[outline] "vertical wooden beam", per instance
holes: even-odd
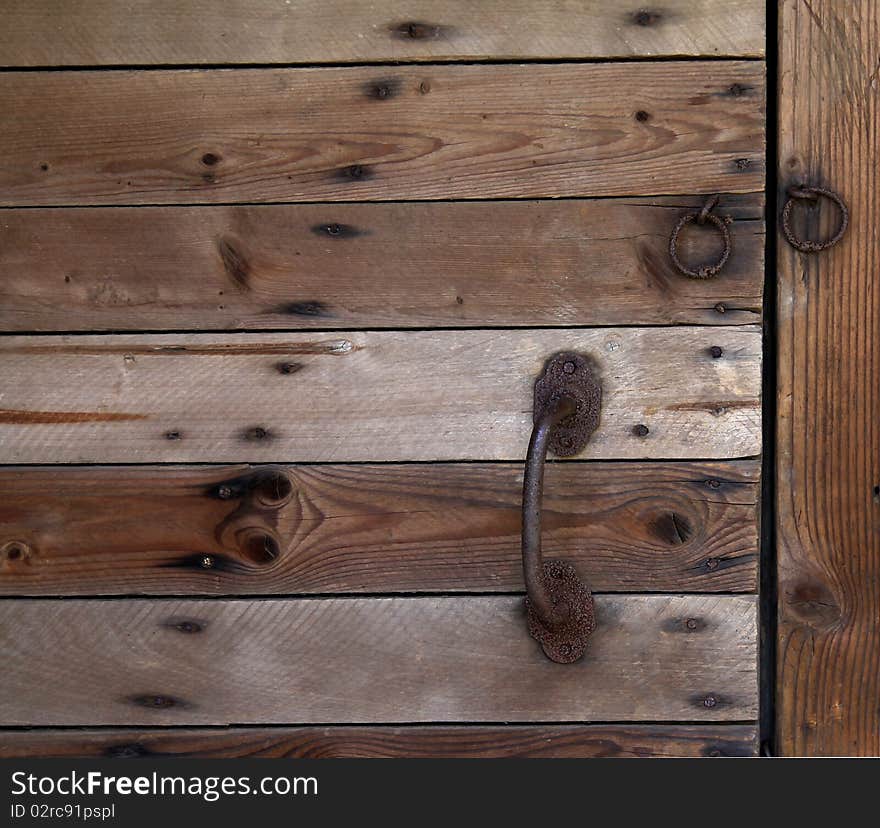
[[[851,208],[849,232],[835,248],[817,253],[800,253],[779,237],[778,484],[778,551],[779,601],[777,701],[777,751],[784,755],[877,755],[880,749],[880,415],[880,141],[880,5],[874,0],[782,0],[780,5],[779,122],[780,208],[788,186],[802,183],[836,190]],[[833,231],[838,217],[832,205],[823,199],[820,204],[796,206],[796,227],[813,239]]]

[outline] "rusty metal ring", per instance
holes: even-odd
[[[679,272],[692,279],[706,279],[713,278],[724,266],[728,261],[731,251],[731,238],[729,228],[730,219],[726,217],[721,217],[710,212],[717,203],[717,196],[709,200],[699,212],[689,213],[681,217],[673,229],[669,242],[669,253],[672,260]],[[677,252],[677,243],[680,232],[687,224],[694,223],[704,226],[707,222],[712,224],[720,232],[723,243],[723,250],[721,256],[714,264],[701,266],[697,269],[688,268],[680,259]]]
[[[847,230],[849,219],[849,211],[842,199],[837,193],[829,189],[804,186],[790,187],[788,191],[789,198],[783,209],[782,216],[782,228],[787,241],[798,251],[806,253],[814,253],[830,248],[839,242]],[[799,239],[791,227],[791,215],[794,205],[798,201],[808,201],[815,202],[822,197],[826,198],[836,205],[840,213],[840,223],[835,233],[825,241],[820,242]]]

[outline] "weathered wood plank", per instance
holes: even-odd
[[[564,725],[353,727],[349,726],[323,727],[201,729],[0,731],[0,759],[169,757],[190,758],[608,758],[744,757],[757,754],[757,731],[753,725],[649,725]]]
[[[505,58],[584,58],[644,56],[762,56],[764,52],[764,0],[665,0],[659,10],[623,6],[616,0],[589,0],[573,3],[536,3],[525,0],[403,0],[367,4],[357,0],[298,0],[294,3],[269,0],[225,0],[221,10],[210,0],[133,0],[122,5],[114,0],[81,0],[74,4],[52,0],[6,0],[0,40],[0,65],[17,66],[236,63],[307,63]]]
[[[475,65],[202,71],[29,72],[0,75],[0,109],[6,113],[0,132],[0,205],[139,204],[318,200],[325,201],[670,194],[759,191],[764,183],[764,67],[759,61],[672,62],[635,64]]]
[[[122,594],[262,594],[522,590],[520,520],[522,469],[514,464],[435,464],[280,467],[135,467],[7,468],[0,471],[0,593],[9,595]],[[665,464],[555,464],[547,470],[543,544],[548,555],[570,559],[596,591],[754,592],[756,587],[758,462],[750,460],[731,463]],[[206,555],[214,565],[202,566]]]
[[[312,328],[654,324],[741,324],[761,321],[764,231],[762,195],[724,196],[719,211],[732,216],[733,256],[717,279],[693,281],[677,273],[667,253],[669,234],[680,216],[701,206],[703,197],[629,200],[305,205],[0,210],[0,328],[9,331]],[[715,231],[694,231],[681,239],[691,247],[683,254],[692,265],[716,260],[721,243]]]
[[[174,462],[263,462],[449,460],[522,460],[531,429],[534,381],[553,352],[572,350],[590,354],[604,379],[602,418],[583,458],[727,458],[756,455],[760,450],[760,329],[744,326],[709,328],[653,328],[505,331],[373,332],[290,334],[55,336],[11,336],[0,339],[0,460],[5,463]]]
[[[63,725],[119,724],[340,723],[619,721],[742,721],[756,718],[756,604],[753,596],[598,596],[598,626],[585,659],[571,666],[550,663],[526,631],[521,597],[354,598],[281,600],[11,600],[0,602],[0,637],[5,665],[0,677],[0,724]]]
[[[880,6],[874,2],[844,3],[827,0],[785,0],[781,4],[780,61],[780,184],[807,183],[837,190],[851,207],[851,226],[839,246],[817,255],[799,254],[781,240],[779,248],[778,476],[779,598],[778,676],[778,751],[785,755],[880,755],[880,466],[880,349],[880,293],[876,279],[880,262],[880,188],[877,183],[877,160],[880,155],[880,95],[876,70],[880,59]],[[832,207],[799,208],[802,232],[815,239],[832,230],[837,219]]]

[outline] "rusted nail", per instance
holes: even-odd
[[[721,485],[720,481],[716,479],[708,479],[705,484],[710,488],[715,490],[720,489]]]
[[[635,113],[635,119],[640,122],[644,123],[650,120],[650,113],[644,110],[640,110]]]
[[[712,358],[716,359],[720,358],[723,354],[723,349],[716,345],[710,347],[709,352]]]
[[[642,424],[638,424],[633,427],[632,432],[635,436],[640,437],[646,437],[649,433],[649,429],[646,425]]]
[[[157,709],[166,709],[181,705],[178,699],[169,696],[146,694],[129,697],[129,699],[132,703],[143,707]]]
[[[714,309],[717,313],[722,314],[726,313],[726,308],[724,304],[722,303],[717,303],[714,307]]]
[[[276,367],[280,374],[290,375],[296,373],[304,367],[301,363],[289,362],[279,362]]]
[[[659,22],[662,18],[662,16],[659,12],[642,9],[633,13],[631,18],[633,23],[638,26],[647,27]]]

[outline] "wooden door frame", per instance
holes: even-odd
[[[766,421],[775,427],[775,473],[764,478],[775,483],[775,511],[765,511],[765,609],[776,607],[765,645],[766,657],[775,660],[775,690],[772,671],[765,669],[766,702],[775,702],[772,753],[785,756],[880,755],[880,487],[880,423],[875,412],[880,393],[880,292],[875,286],[880,258],[880,192],[876,184],[877,157],[880,153],[880,7],[868,0],[779,0],[777,23],[767,29],[778,34],[777,85],[778,145],[767,154],[778,159],[776,187],[770,187],[768,209],[777,209],[776,251],[768,250],[768,262],[776,256],[778,275],[768,274],[767,320],[773,320],[773,296],[776,292],[775,354],[771,340],[766,365],[776,364],[775,389],[764,401],[775,401],[776,410],[765,409]],[[781,234],[779,216],[790,186],[802,184],[833,189],[849,204],[850,224],[847,234],[834,248],[814,253],[797,252]],[[815,238],[832,234],[837,213],[824,198],[821,208],[799,208],[803,230]]]

